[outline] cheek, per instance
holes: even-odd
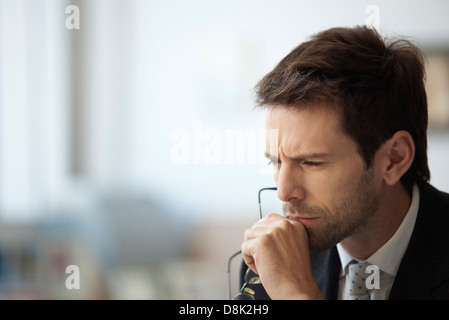
[[[355,187],[359,182],[364,170],[361,166],[353,165],[355,166],[341,167],[325,174],[321,177],[316,177],[315,181],[310,181],[310,185],[313,186],[314,194],[315,199],[328,209],[329,212],[334,213],[336,208],[338,207],[343,199],[350,197],[353,192]]]

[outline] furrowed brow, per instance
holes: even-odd
[[[286,157],[289,159],[293,161],[299,161],[309,159],[321,159],[326,158],[330,155],[327,153],[311,153],[307,154],[304,154],[291,157]]]
[[[308,153],[310,154],[306,154],[298,155],[290,157],[285,157],[288,159],[292,161],[303,161],[309,159],[321,159],[329,157],[329,153]],[[267,152],[265,152],[265,157],[268,159],[278,159],[278,156],[274,156],[270,154]]]

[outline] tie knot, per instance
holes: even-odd
[[[349,298],[352,300],[370,300],[370,290],[367,288],[366,283],[367,276],[366,271],[367,266],[369,266],[368,262],[363,262],[361,263],[353,263],[349,264],[348,272],[349,284]]]

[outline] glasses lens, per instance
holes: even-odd
[[[262,190],[260,193],[260,202],[262,218],[266,216],[270,213],[276,213],[280,215],[284,214],[283,213],[282,207],[283,205],[282,200],[281,202],[277,196],[277,190],[274,190],[268,189],[266,190]]]

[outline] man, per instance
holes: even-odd
[[[273,165],[279,198],[284,204],[284,216],[273,213],[259,221],[246,231],[242,249],[245,264],[252,270],[250,276],[259,275],[262,285],[250,285],[258,299],[449,299],[449,195],[441,192],[429,185],[430,174],[427,162],[427,100],[424,85],[424,61],[422,53],[409,41],[399,40],[388,43],[373,29],[366,27],[329,29],[316,35],[296,48],[259,82],[256,88],[259,106],[268,107],[267,132],[277,129],[278,137],[276,148],[267,145],[267,156]],[[355,266],[363,270],[361,279],[354,275]],[[371,273],[377,282],[377,286],[367,280]],[[355,292],[354,281],[363,292]]]

